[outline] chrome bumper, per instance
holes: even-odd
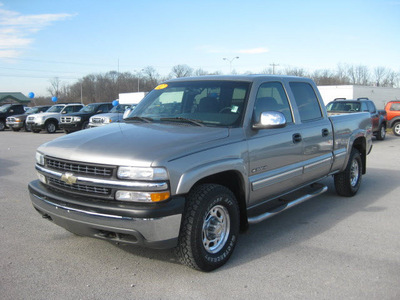
[[[79,235],[88,236],[116,242],[131,244],[136,244],[152,248],[171,248],[177,245],[182,213],[177,213],[160,217],[152,217],[146,218],[112,213],[112,210],[107,211],[103,211],[66,202],[60,201],[59,196],[52,199],[47,195],[40,192],[41,184],[36,181],[30,183],[29,188],[31,200],[34,207],[43,217],[68,230]],[[183,205],[179,205],[172,210],[179,211]],[[139,214],[143,215],[143,211]]]

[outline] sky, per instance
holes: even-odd
[[[144,1],[133,0],[97,1],[85,0],[0,0],[0,92],[21,92],[27,95],[32,92],[37,96],[50,96],[48,90],[52,79],[58,77],[62,84],[70,84],[89,74],[105,73],[109,71],[140,73],[143,68],[151,66],[162,76],[168,75],[174,65],[185,64],[194,69],[202,69],[209,72],[219,71],[227,75],[233,70],[237,73],[260,73],[274,64],[276,69],[301,68],[310,72],[321,69],[335,70],[338,65],[363,65],[372,70],[377,67],[385,67],[400,73],[400,0],[338,0],[332,1],[244,0],[163,0]]]

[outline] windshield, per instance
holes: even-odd
[[[95,108],[96,108],[96,104],[90,104],[88,105],[83,107],[79,112],[89,113],[94,112]]]
[[[120,104],[118,105],[113,107],[109,112],[112,113],[122,113],[128,108],[132,105],[129,104]]]
[[[39,110],[39,108],[37,107],[34,107],[30,108],[27,112],[26,110],[26,114],[33,114],[38,112]]]
[[[0,108],[0,112],[6,112],[11,105],[12,104],[4,104],[6,105],[2,105]]]
[[[47,112],[53,112],[57,113],[62,111],[61,110],[65,107],[62,105],[55,105],[53,106],[46,111]]]
[[[211,81],[197,81],[175,82],[160,85],[149,94],[139,104],[127,117],[127,119],[138,120],[145,120],[155,122],[179,122],[210,126],[235,127],[241,124],[245,106],[245,102],[249,91],[250,83],[237,81],[221,81],[213,80]]]
[[[327,111],[330,112],[357,112],[361,111],[361,103],[359,102],[345,102],[333,101],[335,102],[330,102],[327,106]]]

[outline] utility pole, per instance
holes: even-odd
[[[275,67],[279,66],[279,64],[278,64],[273,63],[269,65],[272,66],[272,73],[274,76],[275,72]]]

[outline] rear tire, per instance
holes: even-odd
[[[400,136],[400,122],[396,122],[393,126],[392,128],[394,135],[399,136]]]
[[[195,269],[208,272],[218,268],[225,264],[233,252],[238,238],[240,221],[238,204],[233,193],[224,186],[213,184],[204,184],[196,187],[189,193],[182,222],[176,254],[180,262]]]
[[[345,170],[342,172],[334,175],[334,182],[336,191],[338,195],[347,197],[351,197],[355,195],[358,191],[360,187],[362,179],[362,169],[363,169],[361,156],[359,151],[357,149],[353,148],[351,152],[349,160]]]
[[[386,126],[385,124],[381,124],[381,126],[379,128],[378,132],[376,136],[377,140],[384,140],[386,136]]]

